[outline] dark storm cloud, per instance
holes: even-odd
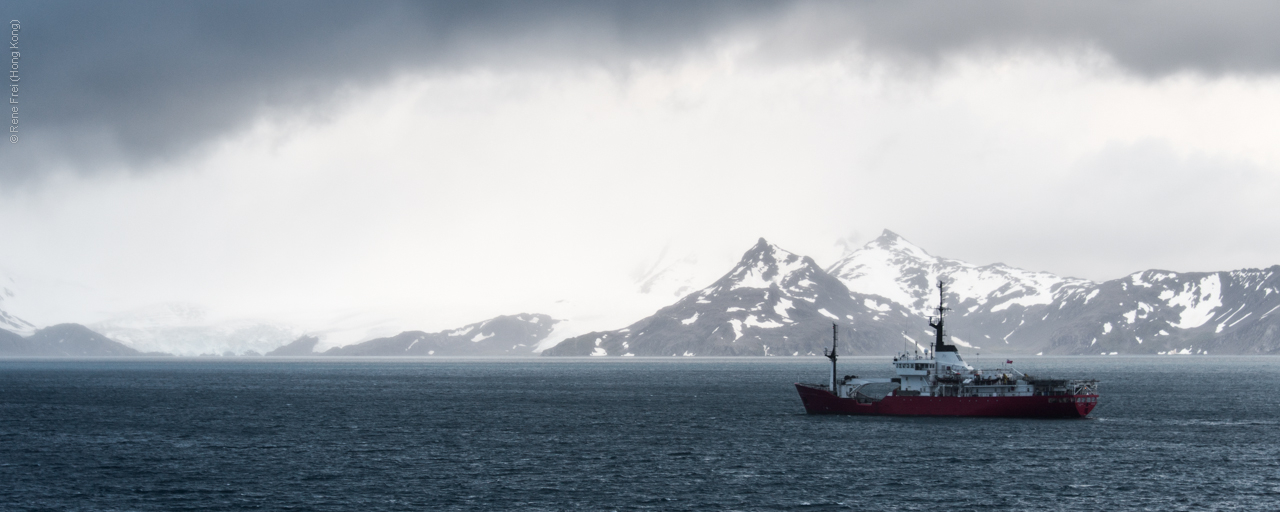
[[[844,6],[843,28],[872,48],[912,57],[938,58],[954,52],[978,49],[1055,48],[1087,44],[1112,56],[1119,65],[1140,76],[1157,77],[1183,71],[1214,75],[1228,73],[1271,74],[1280,68],[1280,3],[1259,1],[1203,2],[1181,0],[1163,1],[1031,1],[943,2],[910,0],[903,2],[866,2]]]
[[[0,148],[0,184],[15,183],[53,168],[89,172],[122,164],[138,169],[188,154],[202,143],[244,127],[258,115],[274,111],[319,115],[337,99],[334,92],[379,83],[402,71],[428,72],[469,67],[532,67],[570,63],[623,69],[629,59],[672,59],[730,33],[758,34],[767,53],[800,59],[856,46],[891,57],[932,63],[954,53],[972,50],[1092,45],[1138,75],[1156,77],[1183,70],[1205,73],[1271,73],[1280,66],[1279,4],[1268,3],[1084,2],[875,2],[839,3],[635,1],[461,2],[47,2],[8,5],[1,16],[21,20],[21,143]]]
[[[4,18],[21,20],[21,143],[6,148],[0,180],[13,181],[43,170],[60,167],[91,171],[117,162],[139,167],[182,155],[202,142],[245,125],[264,111],[322,107],[336,90],[376,83],[404,70],[493,65],[530,65],[567,59],[608,62],[621,52],[660,54],[674,51],[739,16],[716,4],[639,3],[635,5],[600,2],[557,2],[535,5],[524,2],[209,2],[31,3],[5,9]],[[751,4],[735,4],[735,11],[744,16],[760,11]]]

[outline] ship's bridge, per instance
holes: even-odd
[[[895,371],[900,376],[919,376],[961,373],[971,373],[973,368],[962,360],[956,352],[941,352],[934,354],[930,353],[926,358],[911,358],[905,355],[895,360]]]
[[[935,352],[927,351],[923,358],[919,355],[912,356],[904,354],[895,359],[894,364],[895,370],[903,392],[929,394],[933,385],[942,377],[958,378],[974,375],[974,368],[963,361],[952,345],[944,345],[944,347],[953,349]]]
[[[939,351],[934,356],[937,366],[941,372],[951,373],[952,372],[959,372],[963,373],[972,371],[973,367],[964,362],[956,351]]]

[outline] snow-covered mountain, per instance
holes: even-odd
[[[1029,314],[1027,335],[1036,335],[1047,353],[1244,354],[1280,353],[1280,269],[1280,265],[1269,268],[1214,272],[1175,272],[1156,270],[1138,272],[1065,297],[1051,306]]]
[[[989,350],[1008,351],[1026,337],[1018,334],[1030,332],[1025,326],[1027,320],[1069,298],[1086,296],[1097,284],[1087,280],[1063,277],[1045,272],[1027,271],[998,263],[982,266],[932,255],[893,232],[886,230],[879,237],[847,255],[826,270],[854,291],[886,300],[905,307],[919,318],[927,317],[938,302],[937,282],[941,279],[947,283],[947,305],[954,310],[950,316],[951,334],[976,347],[986,346]]]
[[[832,323],[860,326],[847,330],[844,336],[853,352],[890,352],[907,341],[894,331],[910,316],[905,308],[890,302],[852,293],[810,258],[794,254],[760,239],[741,259],[733,269],[711,285],[688,295],[671,305],[623,329],[592,333],[568,339],[545,351],[544,355],[650,356],[807,355],[818,353],[829,342]]]
[[[542,314],[517,314],[500,316],[447,331],[428,333],[420,331],[406,331],[396,335],[329,349],[322,355],[353,356],[530,356],[539,342],[551,333],[557,321],[549,316]],[[273,355],[300,355],[297,350],[285,349]],[[294,343],[315,345],[315,338],[301,338]]]
[[[916,344],[927,345],[932,333],[925,323],[937,301],[937,280],[946,280],[951,340],[968,351],[1003,353],[1107,354],[1280,353],[1280,268],[1188,273],[1150,270],[1102,283],[1015,268],[998,263],[982,266],[935,256],[888,231],[824,270],[807,257],[791,254],[762,240],[722,279],[625,328],[573,337],[545,351],[544,355],[818,355],[829,340],[830,323],[845,325],[843,354],[890,354]]]
[[[1280,303],[1280,267],[1205,273],[1186,273],[1152,270],[1101,283],[1014,268],[999,263],[981,266],[934,256],[887,230],[880,236],[827,269],[851,289],[909,306],[922,316],[936,300],[936,290],[931,285],[941,278],[948,282],[947,304],[954,309],[950,319],[951,333],[994,352],[1093,354],[1128,353],[1269,353],[1277,351],[1275,309]]]
[[[956,260],[933,256],[893,232],[885,230],[881,236],[849,254],[828,268],[828,272],[842,281],[852,290],[866,294],[879,296],[913,310],[922,312],[936,306],[937,298],[936,284],[940,278],[946,281],[952,307],[958,311],[998,313],[1015,306],[1047,305],[1064,296],[1095,285],[1089,280],[1061,277],[1045,272],[1026,271],[998,263],[979,266]]]

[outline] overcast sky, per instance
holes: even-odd
[[[1280,264],[1280,143],[1280,5],[1273,2],[518,2],[3,2],[0,16],[19,21],[19,141],[0,146],[0,269],[16,277],[35,323],[91,322],[128,309],[168,301],[196,302],[228,315],[255,315],[305,324],[356,311],[409,319],[406,328],[445,329],[500,314],[535,312],[583,316],[600,328],[619,327],[653,311],[628,299],[636,273],[660,257],[693,259],[714,279],[760,237],[827,264],[889,228],[932,253],[980,264],[997,263],[1102,281],[1149,268],[1194,272]]]

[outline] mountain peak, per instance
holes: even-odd
[[[761,261],[766,259],[771,260],[782,261],[796,259],[802,257],[773,244],[769,243],[765,238],[760,237],[755,245],[754,245],[743,254],[740,265],[748,262]]]
[[[747,254],[750,254],[763,251],[772,251],[777,249],[777,247],[770,243],[764,238],[760,237],[756,243],[752,248],[748,250]]]
[[[877,295],[912,310],[924,309],[936,299],[935,283],[942,277],[949,282],[948,290],[958,302],[973,301],[969,307],[997,313],[1015,305],[1025,307],[1048,304],[1066,290],[1076,290],[1093,285],[1086,281],[1061,277],[1041,272],[1030,272],[1000,264],[979,267],[962,261],[936,257],[891,231],[885,230],[882,235],[831,266],[827,271],[839,279],[853,292]],[[967,313],[979,311],[971,308]]]
[[[801,257],[776,245],[768,242],[765,238],[761,237],[753,246],[744,253],[739,265],[747,264],[750,262],[769,260],[782,261]]]
[[[898,234],[887,229],[885,229],[879,237],[863,246],[862,250],[885,250],[910,256],[918,260],[925,261],[933,261],[935,258],[923,249],[907,240]]]
[[[706,289],[704,293],[711,290],[730,290],[740,288],[766,288],[779,285],[797,272],[807,274],[813,270],[820,270],[810,257],[794,254],[768,242],[761,237],[754,246],[745,252],[737,265],[726,275]]]
[[[904,240],[901,236],[894,232],[888,229],[883,229],[881,235],[875,240],[889,242],[899,240]]]
[[[832,322],[852,322],[858,312],[865,312],[869,306],[855,300],[841,282],[825,272],[809,257],[790,252],[760,238],[730,271],[710,286],[692,294],[623,329],[590,333],[566,339],[542,354],[549,355],[637,356],[752,355],[758,356],[816,354],[829,338]],[[896,336],[880,336],[895,346],[901,343]],[[891,320],[907,316],[904,310]]]

